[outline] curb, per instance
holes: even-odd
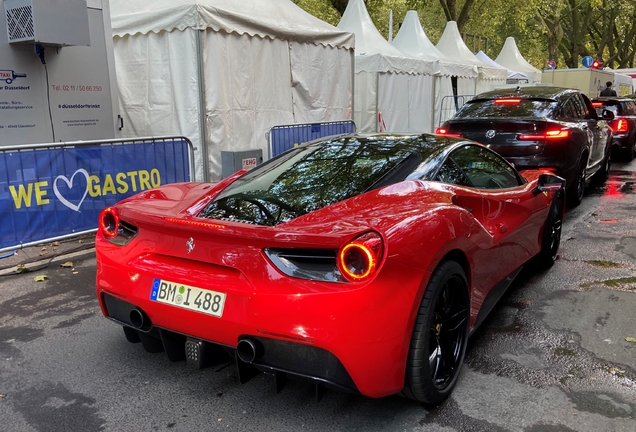
[[[67,260],[67,259],[90,254],[95,254],[95,250],[94,246],[84,250],[70,253],[63,253],[52,258],[44,259],[37,261],[30,262],[24,266],[31,267],[36,267],[41,265],[50,264],[60,261]],[[13,266],[13,267],[0,270],[0,276],[13,275],[19,275],[31,272],[20,273],[16,272],[17,266]]]

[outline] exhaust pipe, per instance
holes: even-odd
[[[237,353],[240,360],[246,363],[253,363],[257,359],[263,355],[263,347],[261,343],[256,339],[247,337],[240,340],[237,345]]]
[[[136,308],[135,308],[130,311],[129,317],[132,326],[137,329],[140,330],[145,327],[146,323],[146,319],[145,315],[140,309]]]

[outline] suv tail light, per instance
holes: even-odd
[[[629,124],[627,120],[625,119],[617,119],[610,124],[610,127],[614,133],[625,133],[629,132]]]
[[[559,129],[551,129],[539,134],[523,134],[518,136],[518,140],[527,141],[535,141],[556,140],[560,140],[569,138],[570,134],[570,130],[566,128]]]
[[[383,251],[384,247],[382,238],[377,232],[369,232],[358,237],[350,241],[339,249],[337,256],[337,265],[340,272],[343,277],[350,282],[362,282],[371,278],[377,271],[383,255]]]
[[[116,210],[110,207],[105,209],[100,213],[99,220],[99,229],[105,239],[112,243],[123,246],[135,237],[138,231],[138,228],[121,220],[118,216]]]

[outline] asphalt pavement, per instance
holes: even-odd
[[[248,431],[492,431],[539,432],[636,431],[636,164],[614,163],[607,183],[593,186],[580,207],[567,211],[559,259],[549,271],[529,266],[520,274],[483,326],[470,338],[465,365],[454,394],[439,407],[424,406],[397,396],[377,399],[328,391],[320,402],[315,402],[313,386],[292,381],[277,395],[272,380],[264,374],[241,386],[232,363],[202,370],[192,370],[183,363],[170,363],[164,354],[147,354],[140,345],[127,343],[120,327],[103,318],[94,294],[95,262],[91,236],[19,250],[17,254],[0,260],[0,432],[97,431],[188,431],[219,430]]]

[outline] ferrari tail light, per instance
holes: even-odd
[[[501,99],[495,99],[494,102],[496,104],[503,105],[501,104],[510,105],[518,104],[520,103],[522,99],[518,98],[503,98]]]
[[[461,134],[451,133],[450,133],[448,129],[440,127],[436,129],[436,134],[451,137],[459,137],[463,136]]]
[[[117,214],[116,210],[110,207],[105,209],[100,213],[99,220],[99,229],[105,239],[115,244],[124,245],[137,235],[138,228],[121,220]]]
[[[119,224],[119,220],[113,208],[106,208],[101,212],[99,221],[101,230],[103,235],[107,238],[112,238],[116,236]]]
[[[382,238],[377,232],[369,232],[358,237],[350,241],[339,249],[337,256],[337,265],[343,277],[350,282],[362,282],[367,280],[372,277],[379,268],[379,264],[382,258],[384,246]]]
[[[627,133],[629,130],[629,124],[627,120],[625,119],[619,119],[614,121],[612,125],[609,127],[611,128],[613,132],[620,133]]]
[[[542,133],[536,134],[525,134],[519,135],[518,139],[524,141],[536,141],[555,140],[559,140],[566,139],[570,137],[570,130],[566,128],[559,129],[554,129],[548,130]]]

